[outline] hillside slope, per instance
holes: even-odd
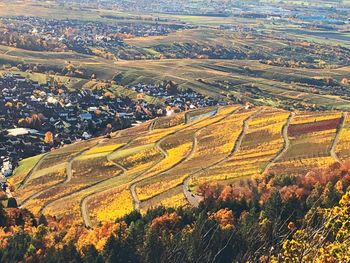
[[[132,128],[118,132],[110,138],[96,138],[88,141],[76,143],[29,160],[23,160],[10,182],[15,188],[14,195],[21,206],[29,209],[34,213],[43,213],[71,219],[92,226],[101,221],[109,221],[122,216],[134,209],[143,211],[158,205],[171,206],[198,205],[202,197],[195,194],[197,187],[206,182],[230,183],[264,173],[305,173],[310,168],[342,161],[350,156],[350,121],[345,113],[337,112],[291,112],[268,107],[255,107],[246,109],[238,104],[225,107],[204,109],[153,120]]]

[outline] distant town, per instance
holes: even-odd
[[[17,16],[15,17],[0,17],[0,44],[3,45],[36,51],[46,51],[63,52],[71,50],[82,54],[95,55],[110,59],[130,59],[131,56],[123,53],[123,47],[127,46],[124,39],[138,37],[161,36],[166,35],[177,30],[194,28],[191,26],[179,23],[175,24],[160,23],[161,21],[130,22],[124,21],[112,24],[108,23],[95,22],[72,20],[59,20],[30,17]],[[113,19],[113,17],[107,17],[106,18]]]

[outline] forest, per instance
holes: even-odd
[[[199,191],[205,197],[198,208],[181,207],[175,208],[156,207],[143,214],[134,211],[112,222],[106,222],[90,229],[78,224],[71,224],[63,218],[59,219],[47,216],[34,217],[27,209],[16,208],[16,202],[9,202],[8,208],[0,207],[0,262],[7,262],[225,262],[347,262],[350,257],[347,245],[349,238],[349,216],[350,196],[348,191],[350,183],[350,163],[334,164],[320,168],[312,169],[303,175],[268,174],[256,176],[247,182],[239,182],[224,186],[217,183],[201,185]]]

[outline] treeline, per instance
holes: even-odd
[[[199,190],[205,197],[199,208],[182,207],[177,209],[160,207],[148,211],[143,215],[135,211],[114,222],[101,224],[93,229],[86,229],[81,225],[67,221],[63,218],[59,220],[48,216],[36,218],[25,209],[11,208],[0,210],[0,262],[144,262],[248,262],[309,262],[316,258],[325,259],[319,262],[339,262],[350,255],[346,247],[347,241],[350,235],[348,226],[350,222],[350,198],[348,193],[350,182],[350,165],[336,165],[314,170],[302,176],[278,175],[269,175],[259,176],[249,181],[226,186],[215,184],[203,184]]]

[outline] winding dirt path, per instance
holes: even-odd
[[[186,156],[174,164],[172,166],[161,172],[156,174],[155,176],[164,174],[175,168],[179,165],[191,159],[197,148],[198,144],[198,136],[203,129],[210,127],[208,126],[214,125],[226,119],[232,115],[242,110],[242,107],[238,107],[240,108],[235,109],[221,118],[209,124],[198,129],[193,135],[193,141],[191,149],[186,155]],[[138,201],[138,207],[142,206],[141,205],[141,201],[138,198],[135,189],[136,184],[140,183],[142,181],[140,181],[135,184],[133,184],[133,192],[134,190],[133,196],[134,194]],[[163,192],[142,201],[142,203],[144,202],[148,202],[156,198],[165,193],[166,192]],[[189,127],[191,126],[186,126]],[[173,189],[168,189],[171,190]]]
[[[89,215],[89,213],[87,209],[87,204],[93,196],[93,195],[97,193],[93,193],[83,198],[80,203],[80,207],[81,213],[85,227],[90,228],[94,227],[93,226],[91,219]]]
[[[343,164],[343,163],[338,156],[335,151],[336,151],[336,147],[339,141],[340,135],[341,132],[345,124],[346,118],[347,118],[347,114],[348,113],[344,112],[342,114],[342,119],[337,129],[337,131],[331,147],[330,154],[333,159],[337,162],[341,164]]]
[[[111,189],[106,189],[106,190],[99,192],[97,191],[90,194],[86,196],[81,200],[80,205],[81,214],[84,222],[85,226],[89,228],[93,227],[93,226],[89,213],[87,206],[88,203],[95,194],[102,193],[106,191],[109,191]],[[127,147],[135,140],[133,139],[126,144],[122,147],[114,151],[107,155],[107,160],[122,170],[122,173],[118,176],[120,176],[124,175],[127,171],[127,169],[116,162],[112,159],[111,158],[112,154],[116,152],[127,148]],[[130,189],[132,196],[135,210],[139,210],[140,204],[140,203],[137,197],[135,189],[135,186],[131,185]],[[165,137],[172,135],[172,133],[162,138],[162,139],[156,142],[155,146],[160,152],[163,156],[164,159],[168,156],[167,152],[162,149],[160,145],[163,141]],[[155,119],[150,125],[148,131],[148,132],[152,132],[153,129],[156,121]],[[149,170],[153,168],[154,167],[151,167],[145,171],[138,176],[142,176],[145,174],[149,172]],[[95,186],[106,181],[108,181],[104,180],[92,186],[91,187]],[[120,185],[116,187],[122,187],[124,186]],[[111,179],[112,178],[108,178],[108,180]],[[127,184],[124,185],[125,187]]]
[[[45,157],[49,155],[49,153],[45,153],[47,154],[43,154],[43,155],[40,159],[29,172],[21,182],[16,190],[22,189],[26,183],[27,183],[31,176],[35,173],[42,163],[44,161]]]
[[[60,201],[81,192],[85,190],[103,183],[114,178],[115,176],[113,177],[111,178],[107,178],[86,186],[80,189],[68,194],[61,197],[45,205],[39,212],[44,213],[48,206],[52,205],[56,202]],[[92,227],[91,219],[90,218],[86,208],[86,202],[88,202],[90,195],[88,195],[81,200],[80,204],[81,212],[84,223],[86,227]],[[117,151],[123,150],[124,149],[128,147],[133,141],[133,139],[121,147],[116,149],[107,155],[106,154],[106,159],[121,170],[121,173],[118,173],[116,176],[120,176],[124,175],[126,171],[128,170],[116,162],[112,159],[111,160],[111,155]],[[99,145],[98,144],[93,147],[90,148],[90,149],[95,147]],[[96,193],[92,193],[91,196],[95,194]]]
[[[153,131],[158,119],[158,117],[156,118],[152,121],[151,122],[148,128],[148,132],[152,132]]]
[[[167,135],[157,141],[156,146],[163,156],[162,160],[163,160],[168,157],[168,153],[161,147],[162,143],[170,137],[194,125],[204,121],[208,119],[206,118],[203,119],[197,122],[193,122],[193,123],[186,126]],[[138,184],[144,180],[145,179],[138,179],[130,185],[130,189],[134,205],[134,209],[138,211],[140,210],[141,201],[138,197],[136,190],[136,188],[137,184]],[[183,158],[178,162],[174,164],[168,168],[160,172],[155,175],[160,175],[169,171],[184,161],[188,158],[187,156],[192,154],[194,149],[193,144],[192,147],[188,155]],[[139,178],[144,176],[149,173],[149,171],[154,168],[152,167],[151,167],[138,176]],[[185,115],[185,125],[189,119],[188,114],[189,116],[189,112],[188,111]]]
[[[87,204],[95,194],[107,191],[111,189],[107,189],[99,192],[94,192],[86,196],[81,200],[80,205],[81,214],[86,227],[92,227],[93,225],[88,211]],[[191,126],[187,126],[183,128],[175,131],[171,133],[157,141],[155,146],[160,152],[163,156],[162,160],[168,157],[168,154],[161,146],[164,140],[182,130]],[[115,151],[119,151],[128,147],[134,140],[130,140],[127,144],[122,147],[117,149],[108,155],[106,156],[107,160],[122,170],[122,173],[117,176],[123,176],[128,170],[113,160],[112,161],[111,156]],[[139,211],[140,205],[140,201],[137,196],[135,189],[136,184],[141,180],[137,180],[134,185],[133,183],[130,187],[131,192],[134,204],[134,208]],[[109,178],[104,180],[100,181],[86,187],[68,195],[60,198],[46,205],[46,206],[43,210],[49,205],[50,205],[54,202],[61,200],[77,193],[105,182],[113,178]],[[150,125],[148,129],[149,133],[153,130],[156,120],[154,120]],[[138,175],[138,177],[141,177],[148,173],[153,167],[150,168]],[[117,186],[118,187],[123,187],[133,182],[129,182],[129,183]],[[194,122],[193,125],[199,122]],[[187,112],[185,116],[187,116]]]
[[[72,178],[73,174],[73,172],[72,165],[75,160],[76,159],[91,149],[96,147],[105,140],[101,140],[101,141],[97,143],[93,146],[83,150],[77,153],[77,155],[76,155],[69,159],[69,160],[66,165],[66,170],[65,172],[66,176],[65,180],[54,185],[48,188],[42,190],[30,196],[21,202],[20,206],[22,207],[23,206],[31,200],[36,198],[42,194],[51,190],[55,188],[66,184],[70,182]],[[44,208],[48,206],[51,202],[50,203],[44,206]],[[41,211],[43,208],[40,209],[40,210]],[[55,199],[53,202],[56,201]]]
[[[286,153],[290,146],[290,141],[288,135],[288,129],[292,121],[296,114],[293,112],[292,111],[287,120],[287,121],[283,127],[282,132],[283,133],[281,133],[284,140],[284,145],[283,147],[277,154],[266,166],[263,172],[263,174],[266,174],[271,167]]]
[[[198,207],[200,202],[202,198],[200,196],[196,195],[190,191],[189,185],[189,181],[198,173],[216,166],[221,164],[223,163],[233,156],[238,151],[247,132],[249,127],[249,122],[255,117],[261,113],[264,109],[259,109],[261,110],[257,111],[244,120],[241,133],[239,135],[229,155],[222,159],[204,168],[201,168],[192,173],[183,180],[183,192],[189,204],[194,207]]]
[[[86,196],[81,200],[80,205],[81,214],[86,227],[91,228],[93,225],[88,211],[87,204],[95,194],[102,193],[112,189],[107,189],[100,192],[94,192]],[[107,155],[107,160],[122,170],[122,172],[119,176],[124,175],[127,171],[127,169],[118,163],[111,159],[111,155],[117,151],[127,148],[134,140],[133,139],[123,146],[124,147],[119,148]],[[140,202],[137,196],[135,189],[135,185],[130,185],[130,189],[133,200],[135,210],[139,210],[140,206]],[[174,135],[171,133],[161,139],[157,142],[155,146],[160,152],[165,159],[168,155],[167,152],[162,149],[160,145],[165,140],[167,136]],[[157,119],[153,120],[148,129],[148,133],[152,132],[155,126]],[[142,176],[150,171],[154,167],[150,167],[150,168],[140,174],[138,177]],[[105,181],[100,182],[94,186],[100,184],[108,180],[103,180]],[[128,184],[116,186],[121,187],[128,185]],[[188,116],[186,112],[185,117]],[[174,131],[175,134],[178,131]]]

